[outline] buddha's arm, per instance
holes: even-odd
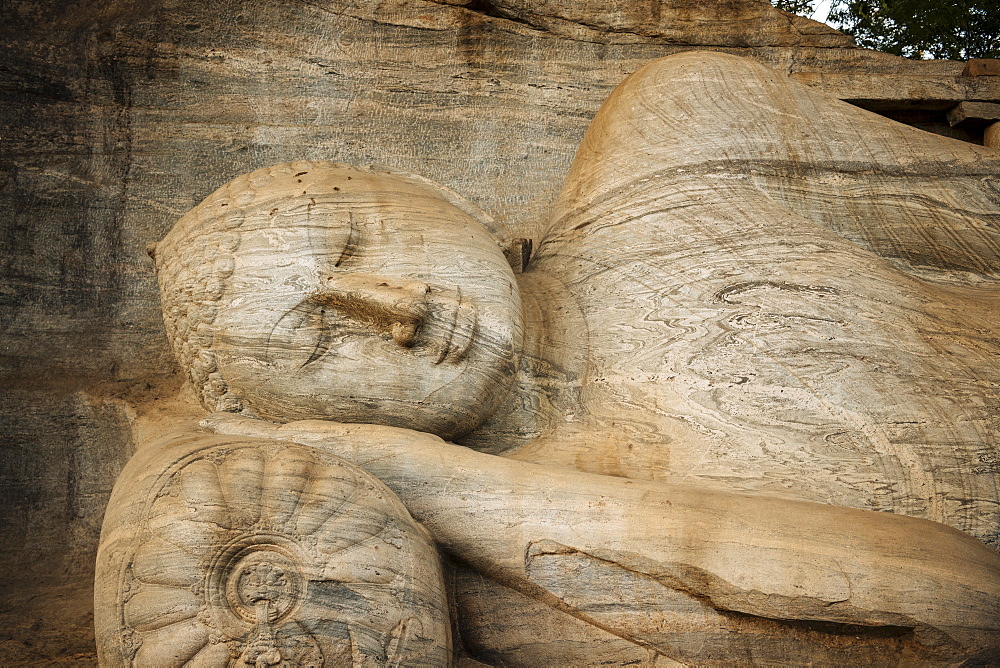
[[[706,600],[715,608],[780,619],[808,619],[857,624],[912,627],[933,639],[943,633],[964,646],[980,648],[1000,634],[1000,557],[980,542],[946,526],[924,520],[816,504],[706,491],[544,467],[481,454],[422,433],[384,427],[308,421],[279,426],[233,416],[215,415],[204,424],[219,432],[289,440],[325,448],[364,467],[391,487],[442,547],[495,579],[539,598],[547,595],[530,579],[529,562],[538,545],[561,546],[655,578]]]

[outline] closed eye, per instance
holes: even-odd
[[[309,357],[297,368],[301,369],[321,358],[329,352],[333,339],[333,329],[328,321],[328,316],[323,305],[309,299],[305,299],[284,314],[271,330],[267,343],[268,356],[273,360],[280,357],[280,352],[298,348],[309,350]]]
[[[357,225],[354,217],[353,212],[349,212],[349,235],[340,255],[334,265],[339,268],[344,261],[355,255],[359,236],[357,229]]]

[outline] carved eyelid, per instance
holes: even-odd
[[[348,238],[342,250],[340,255],[334,264],[334,267],[339,267],[346,260],[355,255],[359,236],[356,223],[353,212],[349,212],[349,233]]]
[[[297,332],[308,332],[308,339],[304,339],[303,343],[307,343],[311,347],[310,356],[298,367],[301,369],[324,356],[329,350],[333,336],[332,330],[324,318],[325,312],[322,306],[314,303],[311,299],[304,299],[295,306],[287,311],[275,324],[269,333],[265,348],[269,356],[273,356],[272,347],[285,347],[273,341],[281,329]]]

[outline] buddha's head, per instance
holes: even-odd
[[[242,411],[272,420],[321,419],[400,426],[454,438],[470,431],[496,410],[513,383],[523,326],[515,278],[496,240],[478,219],[473,207],[456,196],[418,179],[335,164],[302,162],[276,166],[240,177],[218,190],[181,219],[154,251],[166,326],[176,354],[209,410]]]

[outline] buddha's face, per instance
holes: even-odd
[[[219,372],[228,389],[262,417],[279,420],[316,418],[401,426],[452,438],[471,431],[497,408],[512,386],[521,336],[520,302],[513,274],[494,239],[479,223],[429,190],[382,175],[346,171],[338,176],[327,174],[313,196],[308,173],[293,196],[247,212],[241,226],[239,248],[233,254],[232,274],[214,322],[214,348]]]

